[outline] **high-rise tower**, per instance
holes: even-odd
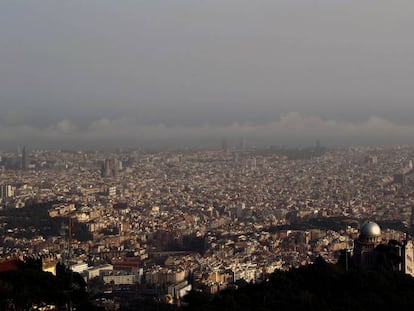
[[[28,168],[28,158],[26,146],[24,146],[22,151],[21,164],[21,169],[23,170],[27,170]]]

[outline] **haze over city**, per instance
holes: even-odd
[[[410,1],[325,0],[315,1],[294,0],[268,1],[183,1],[52,1],[20,2],[0,1],[0,148],[13,148],[18,145],[28,144],[33,148],[99,148],[147,145],[184,146],[219,145],[222,138],[237,139],[244,136],[250,144],[267,145],[312,145],[318,138],[327,146],[413,143],[414,125],[411,117],[414,112],[413,61],[414,43],[411,39],[414,3]]]
[[[413,1],[353,0],[143,0],[0,1],[0,310],[140,310],[179,311],[240,310],[409,310],[414,304],[414,82]]]

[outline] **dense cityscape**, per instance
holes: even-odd
[[[22,1],[0,0],[0,310],[9,311],[212,311],[289,311],[410,310],[414,303],[414,88],[413,1],[325,1],[291,0],[267,1],[220,0],[198,1],[80,1]]]
[[[311,264],[320,256],[328,262],[336,263],[343,249],[351,250],[362,224],[369,219],[382,225],[382,241],[405,240],[411,229],[414,202],[412,177],[414,146],[351,147],[338,149],[324,149],[318,142],[315,147],[301,150],[287,150],[277,147],[260,150],[249,148],[242,139],[237,148],[228,148],[226,144],[215,150],[147,151],[143,150],[91,151],[54,151],[22,149],[0,153],[0,201],[1,229],[0,254],[3,261],[19,258],[32,258],[58,262],[81,274],[92,292],[97,294],[96,304],[118,306],[118,297],[133,296],[153,297],[161,302],[179,304],[182,297],[192,289],[212,294],[227,288],[234,288],[243,283],[261,283],[273,272]]]

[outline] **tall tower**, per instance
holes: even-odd
[[[243,150],[242,151],[246,149],[246,142],[245,137],[241,137],[240,139],[239,146],[239,150]]]
[[[112,174],[111,169],[111,160],[109,159],[105,159],[105,160],[102,167],[102,177],[111,177]]]
[[[228,151],[228,147],[227,140],[226,138],[222,138],[221,145],[222,151],[226,152]]]
[[[120,160],[116,159],[105,159],[102,165],[101,174],[102,177],[118,177],[119,173],[122,169],[122,163]]]
[[[27,170],[28,168],[28,159],[26,146],[24,146],[22,151],[21,164],[21,169],[23,170]]]

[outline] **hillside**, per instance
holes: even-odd
[[[394,310],[411,309],[414,304],[414,278],[391,271],[360,271],[355,269],[348,271],[338,265],[328,264],[321,259],[316,264],[292,270],[288,272],[277,271],[270,277],[268,281],[257,285],[249,284],[236,290],[227,290],[212,298],[199,293],[192,293],[186,298],[189,304],[185,311],[195,310],[199,311],[206,310],[254,310],[258,311],[273,310],[380,310]]]

